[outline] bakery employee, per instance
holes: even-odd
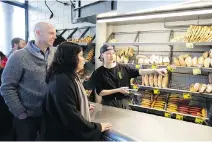
[[[112,106],[120,108],[129,109],[129,107],[127,97],[129,93],[126,88],[129,88],[130,84],[130,79],[136,77],[140,75],[143,75],[155,73],[163,74],[163,76],[166,72],[166,69],[137,69],[129,65],[116,63],[116,57],[115,53],[114,48],[113,46],[105,45],[103,45],[100,50],[100,55],[99,59],[103,62],[103,66],[99,67],[94,73],[92,77],[92,79],[94,82],[97,94],[101,96],[102,96],[102,104],[105,105]]]

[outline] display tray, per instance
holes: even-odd
[[[205,74],[210,73],[212,72],[212,68],[207,68],[201,67],[203,68],[191,67],[184,67],[176,66],[174,70],[172,71],[175,73],[184,73],[193,74],[193,70],[196,69],[200,69],[201,70],[201,74]],[[152,68],[152,65],[139,65],[140,67],[145,69],[150,68]],[[156,67],[161,68],[165,68],[168,66],[163,65],[159,65]]]
[[[193,43],[177,42],[156,42],[158,43],[154,42],[156,43],[150,42],[117,42],[115,43],[103,43],[106,45],[115,45],[113,46],[120,45],[127,45],[131,46],[146,45],[161,45],[176,46],[176,45],[183,46],[193,46],[191,47],[189,48],[193,48],[195,46],[207,46],[212,45],[212,43],[210,42],[199,42]]]
[[[97,122],[110,122],[112,125],[112,129],[132,138],[136,140],[137,141],[143,141],[141,140],[150,141],[152,140],[157,141],[193,141],[212,141],[212,128],[207,126],[190,123],[173,119],[169,119],[162,117],[145,113],[117,108],[107,106],[103,106],[100,104],[96,104],[95,108],[93,113],[91,113],[91,117],[92,121]],[[109,133],[113,133],[111,132],[109,131]]]
[[[152,91],[156,90],[160,90],[162,92],[173,93],[177,93],[181,94],[186,93],[191,95],[192,96],[196,96],[208,98],[212,98],[212,94],[206,93],[192,92],[186,90],[182,90],[167,88],[162,88],[147,86],[138,85],[138,88],[142,90],[154,90]]]
[[[153,108],[145,107],[138,105],[134,104],[130,104],[131,109],[136,111],[143,112],[156,115],[161,116],[168,118],[177,119],[177,120],[182,119],[184,121],[192,122],[194,123],[206,125],[206,122],[204,121],[208,120],[208,118],[204,118],[200,117],[187,114],[180,113],[176,112],[172,112],[165,110],[161,110]],[[181,118],[178,117],[180,116]]]

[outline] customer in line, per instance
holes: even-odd
[[[7,58],[5,54],[4,53],[0,51],[0,64],[1,68],[4,68],[6,65],[8,59]]]
[[[129,109],[128,100],[127,101],[128,93],[130,93],[126,90],[130,87],[130,79],[142,75],[157,73],[164,75],[166,73],[166,69],[137,69],[129,65],[116,63],[116,57],[115,53],[114,48],[113,46],[103,45],[100,50],[100,59],[103,63],[103,65],[97,69],[94,73],[91,78],[95,88],[98,95],[102,96],[102,104],[105,105],[112,106],[120,108]]]
[[[7,56],[9,59],[9,56],[15,51],[23,48],[27,45],[26,44],[25,40],[22,39],[18,37],[14,38],[13,38],[11,42],[12,49],[11,50]]]
[[[64,42],[58,46],[57,50],[55,54],[54,59],[48,71],[47,76],[48,90],[44,105],[44,126],[45,124],[44,140],[59,141],[99,141],[100,139],[101,132],[111,129],[111,124],[107,123],[97,123],[91,122],[89,107],[87,96],[84,88],[78,75],[79,72],[84,68],[85,60],[83,57],[83,53],[82,49],[79,45],[69,42]]]
[[[26,140],[31,141],[35,140],[38,132],[39,132],[42,115],[42,106],[45,93],[46,95],[47,85],[45,81],[46,71],[51,62],[53,58],[55,48],[51,48],[56,37],[56,30],[51,24],[40,22],[35,25],[34,30],[35,41],[30,41],[25,48],[19,50],[13,53],[9,59],[5,68],[2,75],[2,79],[1,94],[3,97],[10,110],[14,116],[14,128],[16,133],[16,137],[18,141]]]

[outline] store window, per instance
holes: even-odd
[[[25,39],[25,9],[20,7],[11,5],[6,3],[0,2],[0,22],[1,20],[0,27],[0,40],[1,38],[0,47],[0,51],[7,55],[11,49],[11,45],[10,43],[13,37],[19,37]],[[19,0],[21,3],[21,1],[23,2],[25,1]]]

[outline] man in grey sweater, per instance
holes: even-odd
[[[56,37],[56,32],[53,26],[47,23],[42,22],[35,24],[34,31],[35,41],[29,41],[25,48],[18,50],[13,53],[9,59],[5,68],[2,75],[2,79],[1,94],[3,97],[10,110],[14,116],[14,127],[16,132],[17,140],[20,141],[24,140],[31,141],[35,140],[41,122],[42,110],[42,105],[44,98],[45,93],[47,89],[47,85],[45,81],[46,71],[51,62],[52,61],[55,49],[53,46],[53,43]]]

